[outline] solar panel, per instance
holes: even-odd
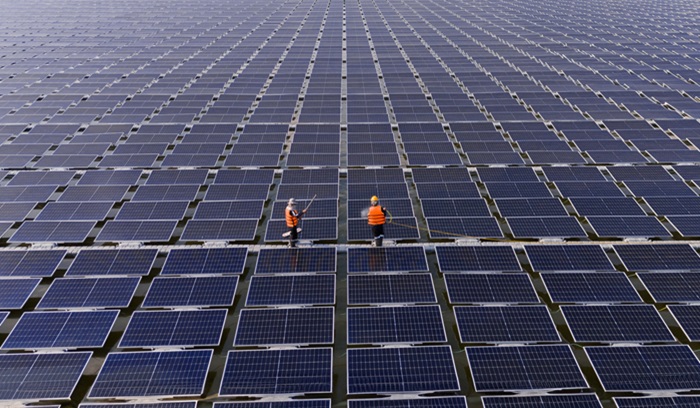
[[[313,400],[308,400],[303,400],[274,401],[266,402],[214,402],[214,408],[330,408],[331,404],[331,399]]]
[[[700,217],[696,216],[666,216],[667,219],[680,234],[684,237],[693,237],[700,236]]]
[[[23,314],[3,345],[3,350],[65,349],[84,348],[100,348],[104,346],[111,329],[118,316],[119,311],[76,311],[72,312],[28,312]]]
[[[120,221],[108,221],[102,229],[95,240],[99,242],[122,241],[169,241],[177,224],[177,221]]]
[[[174,249],[169,252],[160,275],[187,275],[210,274],[242,274],[244,269],[247,255],[247,248],[195,248],[191,249]]]
[[[598,236],[603,237],[607,236],[614,237],[670,237],[671,235],[655,217],[645,216],[625,216],[623,217],[609,216],[603,217],[586,217],[587,220]]]
[[[61,202],[51,202],[46,205],[35,219],[44,221],[45,220],[52,221],[71,220],[76,221],[91,220],[100,221],[106,218],[114,203],[108,202],[91,202],[79,203],[69,202],[65,203]]]
[[[422,347],[348,349],[347,353],[348,375],[348,394],[393,393],[443,391],[456,391],[460,389],[450,346],[426,346]]]
[[[0,326],[4,322],[9,315],[9,312],[0,312]]]
[[[348,273],[383,272],[397,272],[428,271],[427,261],[424,249],[420,247],[391,247],[387,248],[348,248]]]
[[[86,171],[81,177],[77,184],[80,185],[93,185],[97,186],[102,185],[135,185],[140,177],[141,175],[141,170],[101,170],[99,171],[94,170],[90,171]]]
[[[652,273],[639,273],[638,276],[651,295],[655,302],[660,303],[669,303],[686,302],[693,303],[700,302],[700,276],[695,273],[666,273],[662,274]]]
[[[478,168],[477,171],[481,180],[485,182],[493,181],[500,182],[505,182],[509,181],[516,182],[535,182],[539,180],[535,172],[529,168]]]
[[[546,184],[541,182],[488,182],[490,183],[485,183],[488,193],[493,199],[506,198],[551,198],[552,194]]]
[[[264,204],[263,200],[255,201],[220,201],[210,202],[204,201],[199,204],[195,213],[194,219],[256,219],[261,218]]]
[[[203,394],[206,377],[213,351],[209,350],[196,350],[194,351],[163,351],[119,353],[109,353],[89,393],[88,398],[150,397],[157,396],[194,396]]]
[[[143,308],[160,307],[230,306],[232,306],[235,292],[238,281],[238,276],[215,276],[213,277],[155,278],[152,282],[142,306]]]
[[[700,397],[696,396],[674,396],[672,397],[639,397],[635,398],[625,397],[619,397],[613,398],[618,408],[695,408],[700,407]]]
[[[624,273],[612,272],[614,273],[543,273],[541,277],[553,303],[620,303],[625,302],[638,303],[642,301],[639,295],[627,277]]]
[[[538,345],[536,346],[499,347],[469,347],[465,348],[475,387],[477,392],[494,391],[540,390],[576,389],[589,388],[588,384],[583,376],[569,345]]]
[[[700,363],[688,345],[668,345],[662,346],[587,347],[583,350],[585,350],[603,387],[606,392],[627,391],[669,391],[697,389],[700,384]]]
[[[0,400],[18,400],[27,401],[50,400],[69,400],[93,352],[75,352],[73,353],[8,354],[0,355],[0,376],[3,380],[3,386],[0,392]]]
[[[0,221],[7,221],[12,222],[21,221],[25,219],[35,207],[35,203],[0,203]],[[11,223],[9,223],[5,229],[6,230],[11,227]]]
[[[210,310],[162,311],[135,311],[119,343],[120,348],[186,347],[205,346],[219,346],[228,310],[218,309]]]
[[[669,331],[655,308],[650,305],[617,305],[613,306],[560,306],[564,316],[576,342],[591,342],[610,343],[623,342],[632,343],[655,342],[672,342],[676,340]]]
[[[348,287],[348,305],[395,304],[428,303],[436,303],[435,293],[431,275],[422,273],[418,274],[366,275],[349,275],[347,283]]]
[[[453,397],[435,397],[427,398],[427,397],[400,399],[378,399],[348,400],[348,406],[351,408],[425,408],[433,407],[448,408],[467,408],[467,402],[465,396],[455,396]]]
[[[184,201],[164,201],[162,202],[128,202],[124,203],[116,217],[117,220],[179,220],[183,218],[190,202]]]
[[[599,408],[603,407],[595,394],[576,394],[574,395],[553,395],[531,396],[511,396],[507,397],[489,396],[482,397],[484,408],[539,408],[562,407],[591,408]]]
[[[196,408],[196,401],[186,401],[184,402],[156,402],[134,403],[84,403],[79,405],[79,408],[111,408],[109,407],[118,408]]]
[[[688,245],[676,244],[669,245],[614,245],[613,247],[623,263],[626,269],[630,271],[673,271],[696,270],[700,269],[700,257],[695,250]]]
[[[615,269],[603,250],[600,246],[592,245],[549,245],[545,246],[525,245],[524,248],[534,271],[548,272],[557,271],[614,271]]]
[[[117,249],[115,250],[81,250],[76,257],[66,273],[66,276],[85,276],[108,275],[148,275],[154,263],[158,253],[158,249]]]
[[[281,309],[243,309],[240,314],[234,342],[235,346],[264,346],[287,345],[311,345],[332,344],[334,340],[334,307],[317,307],[315,308]]]
[[[252,276],[246,303],[246,306],[271,306],[294,305],[304,306],[317,305],[330,305],[335,304],[335,275],[295,275],[293,276]]]
[[[141,279],[133,276],[133,278],[105,278],[61,279],[55,280],[39,303],[36,309],[58,309],[124,307],[128,306]]]
[[[28,300],[42,279],[4,279],[0,281],[0,309],[21,309]]]
[[[546,306],[541,305],[534,306],[462,307],[454,307],[461,343],[522,343],[557,342],[561,340]]]
[[[492,303],[501,304],[534,303],[540,303],[530,280],[526,274],[444,274],[448,294],[449,302],[453,304],[488,304]]]
[[[229,351],[219,392],[220,396],[230,396],[245,395],[249,396],[283,394],[328,393],[332,391],[332,348],[319,348],[317,349],[266,350],[234,351]]]
[[[252,220],[189,220],[180,238],[181,240],[200,241],[252,241],[255,237],[258,221],[258,219]]]
[[[696,341],[700,336],[700,308],[696,305],[673,305],[667,307],[671,312],[683,331],[690,341]]]
[[[12,243],[33,243],[44,242],[67,243],[82,243],[89,235],[96,223],[91,221],[25,221],[8,241]]]
[[[496,219],[492,217],[470,217],[468,218],[427,218],[430,237],[435,239],[442,238],[454,239],[467,238],[501,238],[503,235]]]
[[[495,272],[516,271],[522,270],[512,247],[508,246],[484,246],[480,247],[474,246],[438,246],[436,249],[440,271],[443,272],[484,272],[491,271]]]
[[[348,344],[401,344],[441,343],[446,341],[442,318],[439,306],[410,306],[388,307],[352,308],[347,310]]]
[[[337,264],[337,256],[335,248],[290,248],[286,249],[261,249],[258,255],[255,273],[260,274],[306,273],[336,273]]]
[[[527,217],[517,218],[513,217],[506,220],[515,238],[541,238],[545,237],[560,238],[586,238],[586,234],[576,219],[572,217]]]
[[[598,168],[592,167],[543,167],[543,171],[549,181],[604,181],[605,177],[600,172]]]
[[[425,218],[426,217],[490,217],[491,213],[485,200],[483,199],[422,199],[421,204]],[[400,216],[392,204],[382,201],[382,205],[390,209],[393,216]],[[413,216],[412,210],[410,213],[401,215],[402,216]]]
[[[60,250],[50,250],[28,251],[23,250],[19,251],[0,251],[0,276],[9,277],[20,277],[24,276],[31,277],[48,277],[53,275],[59,265],[66,255],[66,251]]]
[[[535,198],[525,199],[511,198],[509,199],[497,199],[495,200],[499,213],[504,217],[527,217],[532,216],[536,217],[555,216],[567,216],[568,213],[558,198]]]
[[[582,216],[641,216],[646,215],[634,198],[626,197],[609,197],[605,198],[587,197],[578,197],[569,199],[578,214]]]

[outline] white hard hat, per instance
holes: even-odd
[[[290,198],[288,202],[288,205],[296,205],[297,203],[295,199],[294,198]]]

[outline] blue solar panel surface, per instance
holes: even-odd
[[[688,390],[696,388],[700,380],[700,363],[695,355],[688,346],[680,345],[659,346],[593,347],[584,348],[603,386],[606,391],[651,391],[674,390]]]
[[[434,306],[412,306],[390,307],[358,308],[350,308],[347,313],[348,337],[348,344],[382,344],[405,343],[413,344],[426,343],[439,343],[447,341],[439,306]]]
[[[294,305],[326,305],[335,304],[335,275],[295,275],[293,276],[252,276],[246,301],[246,306],[271,306]]]
[[[545,305],[539,306],[475,307],[454,307],[461,343],[520,343],[557,342],[561,340]]]
[[[282,401],[260,402],[215,402],[214,405],[217,408],[330,408],[331,402],[330,398],[323,400],[296,400]]]
[[[156,249],[138,249],[132,250],[84,250],[78,253],[76,257],[66,273],[66,276],[85,276],[108,275],[147,275],[152,267],[158,252]]]
[[[615,269],[603,250],[600,246],[590,245],[566,245],[558,246],[554,245],[542,246],[526,245],[525,248],[530,263],[535,271],[545,272],[568,271],[614,271]]]
[[[569,346],[565,345],[545,345],[539,346],[499,347],[470,347],[466,348],[469,364],[473,374],[475,390],[479,391],[578,389],[589,388]]]
[[[162,351],[127,353],[109,353],[89,393],[89,397],[95,398],[141,397],[152,396],[195,396],[203,393],[206,376],[212,356],[212,350],[198,350],[194,351]]]
[[[197,249],[174,249],[169,252],[161,273],[163,275],[187,275],[210,274],[241,274],[244,268],[247,252],[246,248],[199,248]]]
[[[63,309],[86,308],[114,308],[127,307],[130,303],[140,282],[140,277],[116,277],[112,278],[91,278],[69,279],[55,279],[37,306],[38,309]]]
[[[652,305],[617,305],[613,306],[562,306],[561,310],[576,342],[625,343],[673,342],[675,339],[664,323],[661,317]]]
[[[428,271],[427,261],[424,249],[419,247],[399,248],[348,248],[348,273],[394,272],[415,272]]]
[[[238,280],[238,276],[212,276],[210,277],[155,278],[143,303],[142,307],[173,307],[218,306],[232,306]]]
[[[552,302],[557,303],[638,303],[643,301],[626,275],[620,272],[604,273],[568,273],[546,273],[541,276]]]
[[[466,407],[467,402],[465,397],[420,397],[422,398],[390,399],[374,399],[352,400],[348,400],[348,406],[352,408],[378,408],[382,407],[399,408],[425,408],[430,407],[453,408],[462,408]]]
[[[138,311],[134,313],[119,343],[119,348],[181,347],[208,346],[217,346],[220,342],[227,314],[226,310],[215,309],[211,310],[179,311]]]
[[[240,315],[234,342],[235,346],[297,345],[320,344],[332,344],[334,340],[334,307],[320,307],[318,308],[283,309],[244,309]]]
[[[693,408],[700,407],[700,397],[692,396],[677,396],[673,397],[653,397],[633,398],[623,397],[613,398],[618,408],[645,408],[649,407],[666,408],[673,408],[680,407]]]
[[[574,395],[554,395],[532,396],[518,396],[504,397],[488,396],[481,398],[485,408],[511,408],[515,407],[524,408],[546,408],[559,406],[564,407],[591,408],[600,408],[601,404],[595,394],[576,394]]]
[[[450,346],[427,346],[423,347],[389,348],[379,349],[373,348],[349,349],[347,354],[348,372],[348,394],[424,392],[460,390]]]
[[[313,393],[326,393],[331,391],[332,357],[332,348],[320,348],[318,349],[271,350],[235,351],[229,351],[219,392],[221,396],[248,395],[298,394]]]
[[[348,276],[347,286],[348,296],[348,304],[353,305],[378,304],[400,304],[423,303],[436,303],[436,297],[432,279],[430,274],[393,274],[389,275],[354,275]]]
[[[65,400],[70,398],[93,352],[76,352],[74,353],[20,354],[6,354],[0,355],[0,375],[3,379],[3,385],[0,400],[36,401],[41,400]]]
[[[32,312],[23,314],[19,321],[2,346],[3,349],[62,349],[85,348],[100,348],[105,344],[108,335],[118,316],[118,311],[84,311],[82,312]]]

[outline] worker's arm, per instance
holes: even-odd
[[[381,209],[383,213],[386,217],[387,214],[387,211],[385,207],[381,207]]]

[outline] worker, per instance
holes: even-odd
[[[382,246],[384,235],[384,226],[386,219],[387,210],[379,205],[379,198],[376,196],[371,196],[371,205],[368,212],[368,224],[371,226],[373,237],[372,245],[378,247]]]
[[[298,232],[302,231],[298,227],[300,218],[306,213],[306,209],[299,212],[296,207],[297,202],[294,198],[290,198],[285,209],[285,214],[286,226],[288,227],[288,231],[282,236],[286,236],[289,238],[289,242],[288,246],[291,248],[295,247],[298,237]]]

